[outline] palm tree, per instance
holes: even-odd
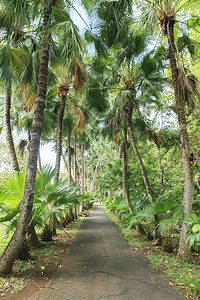
[[[4,127],[7,145],[11,163],[14,171],[20,172],[19,165],[15,149],[10,122],[11,118],[10,114],[11,108],[12,88],[13,82],[17,79],[19,80],[21,73],[27,62],[28,54],[25,50],[16,47],[20,46],[20,41],[23,35],[22,28],[21,30],[22,22],[18,16],[13,16],[5,3],[3,3],[0,11],[1,17],[0,28],[2,36],[0,47],[0,69],[1,79],[4,83],[5,88],[4,109]],[[27,4],[25,0],[24,2],[20,10],[24,9],[23,5],[27,8]]]
[[[26,233],[28,229],[29,222],[31,218],[34,195],[37,164],[38,153],[40,142],[41,131],[46,95],[47,85],[48,67],[49,53],[50,37],[47,30],[50,19],[53,2],[47,3],[46,4],[46,0],[44,4],[43,21],[43,35],[42,40],[39,76],[38,77],[38,86],[37,91],[36,102],[32,127],[30,149],[27,170],[26,180],[23,201],[22,200],[21,211],[19,221],[15,232],[1,258],[0,265],[0,274],[4,275],[8,274],[11,270],[14,262],[18,254],[19,250],[23,243]]]
[[[183,207],[183,214],[184,216],[181,230],[179,246],[178,252],[178,256],[187,259],[190,255],[190,249],[187,240],[187,230],[188,228],[186,216],[189,216],[189,212],[192,207],[193,197],[193,177],[190,158],[190,148],[187,129],[187,126],[184,107],[186,103],[193,106],[196,92],[197,81],[193,74],[188,74],[181,61],[175,39],[175,26],[178,22],[177,17],[178,13],[185,10],[187,5],[189,5],[191,1],[173,1],[166,0],[162,1],[153,1],[149,2],[151,10],[149,10],[145,17],[148,20],[158,19],[160,23],[160,26],[163,32],[167,37],[169,51],[170,69],[171,67],[172,81],[176,105],[176,109],[180,131],[182,150],[182,158],[184,173],[184,184]]]
[[[133,111],[141,117],[139,106],[140,104],[139,100],[142,99],[143,105],[145,105],[145,100],[149,103],[159,97],[159,93],[162,88],[163,79],[161,77],[159,73],[158,63],[148,54],[144,55],[147,45],[146,34],[136,33],[132,33],[122,42],[117,44],[116,50],[113,51],[115,59],[111,83],[114,90],[113,93],[118,93],[115,102],[115,107],[120,106],[122,111],[124,111],[132,147],[136,156],[141,172],[142,176],[150,202],[154,202],[154,197],[145,168],[144,164],[136,143],[132,120]],[[156,224],[155,231],[155,238],[159,237],[159,233]],[[158,220],[157,216],[155,216],[155,221],[157,225]],[[143,53],[143,59],[138,59]]]
[[[59,29],[64,25],[63,33],[66,28],[71,31],[78,46],[80,39],[77,30],[70,17],[68,12],[61,7],[60,3],[52,0],[45,0],[41,1],[43,16],[42,35],[41,50],[40,65],[38,77],[37,92],[32,126],[30,148],[27,169],[26,182],[19,221],[15,232],[12,238],[2,256],[0,263],[0,274],[4,275],[10,272],[15,259],[24,240],[31,216],[34,196],[35,182],[37,166],[37,160],[40,142],[44,112],[47,88],[48,66],[50,49],[51,37],[50,33],[54,34]],[[68,39],[63,48],[63,56],[65,59],[65,54],[74,51],[70,39]],[[21,2],[12,1],[13,10],[20,6]],[[53,25],[51,28],[51,16],[53,12]],[[36,10],[32,9],[34,13],[39,11],[37,6]]]
[[[122,111],[121,116],[122,114],[122,119],[123,125],[122,123],[123,129],[123,142],[122,146],[123,164],[123,187],[126,201],[128,206],[131,213],[133,212],[133,207],[131,203],[129,194],[128,177],[128,149],[127,132],[127,122],[126,115],[125,111]]]

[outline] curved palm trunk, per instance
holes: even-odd
[[[129,99],[129,102],[127,106],[128,110],[127,112],[128,120],[128,126],[131,142],[131,144],[138,162],[139,164],[140,169],[147,193],[151,203],[154,202],[154,198],[150,185],[147,174],[145,169],[144,164],[137,146],[134,135],[133,131],[132,120],[132,115],[133,109],[132,105]],[[160,233],[158,229],[158,225],[159,219],[157,215],[154,216],[155,222],[155,231],[154,238],[156,239],[160,238]],[[145,234],[145,232],[143,228],[142,229],[141,224],[139,224],[139,228],[138,228],[140,233]]]
[[[0,263],[0,275],[4,275],[9,274],[11,270],[14,262],[23,243],[29,224],[31,217],[34,197],[37,166],[38,150],[39,152],[40,141],[43,119],[47,87],[48,68],[49,52],[49,40],[46,32],[51,13],[52,5],[53,4],[49,4],[49,6],[45,6],[43,17],[43,33],[41,51],[40,65],[38,83],[37,94],[32,127],[30,149],[27,168],[27,172],[25,186],[24,195],[21,207],[20,217],[15,232],[2,256]]]
[[[126,201],[128,206],[131,213],[133,212],[133,208],[130,199],[129,194],[128,177],[128,166],[127,149],[127,143],[128,145],[127,138],[127,126],[125,118],[123,121],[123,135],[124,139],[123,146],[123,187]]]
[[[128,116],[128,126],[131,142],[131,144],[138,162],[139,164],[140,169],[142,174],[143,179],[146,189],[148,196],[151,202],[154,202],[154,198],[153,195],[149,182],[145,168],[140,154],[136,144],[134,135],[133,131],[132,122],[132,115],[133,109],[132,105],[129,100],[127,116]]]
[[[20,172],[20,170],[16,154],[14,143],[12,135],[11,127],[10,122],[10,116],[11,98],[11,92],[12,94],[11,87],[11,83],[8,83],[6,89],[6,95],[4,101],[4,125],[6,138],[6,142],[8,149],[10,159],[13,170],[17,172]]]
[[[61,155],[63,159],[63,161],[67,170],[68,173],[68,164],[66,160],[66,158],[63,152],[61,152]],[[71,181],[75,181],[74,180],[72,176],[72,173],[71,175]]]
[[[56,173],[54,178],[54,182],[57,182],[59,178],[60,168],[61,157],[62,151],[62,127],[64,114],[66,99],[66,95],[62,95],[61,104],[59,112],[58,125],[57,133],[56,150],[56,169],[57,173]],[[53,213],[50,218],[50,229],[52,233],[53,236],[56,235],[56,217],[54,213]],[[55,206],[57,201],[53,201],[51,204],[51,207]]]
[[[178,71],[175,54],[176,52],[174,38],[174,27],[175,21],[171,19],[168,24],[168,39],[169,49],[170,63],[172,75],[172,82],[174,90],[176,105],[179,126],[180,128],[180,132],[182,148],[182,157],[184,173],[184,189],[183,208],[183,212],[184,216],[181,230],[179,246],[178,252],[178,256],[184,259],[188,259],[191,253],[191,251],[187,242],[187,236],[186,232],[188,228],[186,224],[186,218],[189,214],[189,210],[192,208],[193,196],[193,177],[190,160],[189,159],[190,152],[186,121],[185,116],[184,104],[180,96],[178,86]]]

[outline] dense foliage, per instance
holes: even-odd
[[[3,0],[0,6],[0,30],[2,37],[0,44],[0,85],[1,145],[0,220],[1,232],[7,233],[7,243],[13,232],[14,236],[2,256],[0,274],[8,274],[24,242],[39,243],[38,235],[43,227],[43,238],[56,234],[56,227],[63,226],[75,218],[94,201],[94,195],[104,202],[108,209],[115,213],[121,220],[123,225],[129,229],[134,228],[147,239],[162,243],[166,251],[177,251],[178,255],[185,259],[191,257],[191,251],[200,251],[200,177],[199,168],[200,160],[199,117],[200,113],[199,98],[199,63],[200,43],[199,34],[200,27],[199,16],[195,13],[200,11],[198,1],[143,1],[143,2],[119,0],[115,1],[83,1],[79,12],[70,1],[11,1]],[[52,142],[55,146],[56,162],[54,167],[43,166],[39,148]],[[88,26],[83,37],[74,22],[72,13],[73,9],[83,20],[87,10],[89,20],[97,20]]]

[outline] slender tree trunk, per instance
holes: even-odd
[[[63,161],[67,170],[68,173],[68,166],[64,153],[62,151],[61,155],[63,159]]]
[[[8,149],[10,160],[13,170],[17,172],[20,172],[20,170],[16,154],[14,143],[12,135],[11,127],[10,122],[10,118],[11,100],[11,93],[12,95],[11,87],[11,83],[8,83],[7,86],[6,91],[6,95],[4,101],[4,125],[6,140],[6,142]]]
[[[180,237],[179,247],[178,252],[178,256],[184,259],[188,259],[191,254],[191,250],[187,241],[187,236],[186,232],[188,228],[186,216],[189,216],[189,210],[192,209],[193,195],[193,177],[191,165],[189,158],[190,154],[189,142],[185,114],[183,99],[181,99],[179,92],[178,74],[178,70],[177,66],[175,53],[176,53],[174,38],[174,27],[175,21],[171,19],[168,24],[168,40],[169,48],[170,64],[172,75],[172,82],[174,90],[178,120],[180,131],[182,150],[182,158],[184,174],[184,186],[183,209],[183,220]]]
[[[49,46],[50,42],[47,33],[47,26],[50,19],[52,4],[48,5],[50,6],[45,6],[44,10],[43,19],[43,33],[41,50],[40,67],[39,72],[37,92],[36,101],[33,120],[31,136],[30,151],[28,161],[24,195],[21,206],[20,217],[15,232],[3,254],[1,258],[0,265],[0,275],[7,275],[11,270],[14,262],[24,241],[31,217],[34,197],[37,166],[37,162],[43,119],[46,96],[47,86],[48,67],[49,53]]]
[[[163,189],[164,192],[166,187],[165,185],[164,174],[164,166],[162,165],[161,158],[161,150],[159,146],[159,165],[161,172],[161,181]]]
[[[81,172],[79,162],[77,157],[76,155],[76,159],[77,171],[78,171],[77,174],[77,179],[80,185],[80,182],[81,178],[80,180]]]
[[[133,150],[134,150],[135,155],[139,164],[140,169],[147,193],[151,203],[154,202],[154,198],[150,185],[148,178],[139,150],[138,150],[134,135],[133,131],[132,120],[132,116],[133,108],[132,104],[129,99],[129,102],[127,106],[128,108],[127,114],[128,124],[129,133]],[[155,223],[155,229],[154,238],[156,239],[160,238],[160,234],[158,230],[158,226],[159,219],[157,215],[154,215]],[[144,234],[145,234],[145,232],[141,224],[138,224],[137,228],[139,233]]]
[[[129,125],[129,132],[132,146],[138,162],[142,175],[143,180],[145,185],[148,196],[150,200],[150,202],[154,202],[154,198],[153,195],[149,182],[145,168],[140,154],[136,144],[135,139],[132,128],[132,123],[130,127]]]
[[[77,182],[77,167],[76,158],[77,158],[76,151],[76,147],[77,149],[76,144],[76,133],[74,136],[74,182]],[[79,216],[79,205],[76,205],[75,210],[75,218],[78,218]]]
[[[62,95],[61,98],[61,104],[59,112],[58,125],[57,132],[56,151],[56,171],[57,171],[54,178],[54,183],[55,183],[59,180],[60,166],[62,150],[62,127],[64,114],[66,99],[66,95]],[[56,218],[55,213],[52,213],[50,219],[50,229],[51,231],[53,236],[56,235]],[[57,201],[55,199],[50,205],[50,207],[54,207],[56,205]]]
[[[127,143],[128,145],[127,138],[127,124],[124,115],[123,126],[123,135],[124,139],[123,144],[123,188],[126,201],[128,206],[131,213],[133,212],[133,208],[130,199],[129,194],[128,177],[128,165],[127,148]]]
[[[84,149],[84,145],[82,145],[81,150],[81,156],[82,160],[81,158],[82,164],[82,175],[81,173],[82,181],[81,179],[82,183],[82,194],[84,193],[85,189],[85,164]]]
[[[91,185],[90,192],[94,192],[95,184],[97,176],[98,168],[100,162],[101,156],[99,156],[99,159],[98,159],[94,174]]]
[[[74,137],[74,182],[78,181],[77,180],[77,169],[76,156],[77,156],[76,153],[76,134]]]
[[[86,165],[85,154],[85,150],[84,152],[84,172],[83,176],[84,180],[84,191],[88,190],[87,189],[86,176]],[[85,147],[83,148],[85,149]]]
[[[85,169],[86,171],[86,176],[85,174],[86,178],[86,191],[88,191],[89,187],[89,178],[88,167],[87,165]]]
[[[59,112],[58,125],[57,133],[56,150],[56,170],[57,172],[54,179],[55,182],[58,181],[59,177],[60,170],[60,166],[62,150],[62,127],[64,114],[66,99],[66,95],[62,95],[61,102],[61,104]]]
[[[64,153],[62,151],[61,155],[63,159],[63,161],[67,170],[68,173],[68,164],[65,157]],[[71,176],[71,182],[75,181],[74,180],[73,176],[72,178],[72,173]]]
[[[39,173],[41,173],[42,169],[41,157],[40,153],[40,149],[39,147],[38,160],[38,165]]]
[[[68,181],[70,185],[71,183],[71,135],[69,135],[68,140]]]

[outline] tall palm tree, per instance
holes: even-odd
[[[43,22],[43,33],[41,50],[40,67],[38,81],[38,86],[37,91],[36,102],[32,127],[30,148],[29,155],[24,195],[22,202],[20,216],[18,224],[15,232],[1,258],[0,265],[0,274],[4,275],[8,274],[11,270],[14,262],[18,254],[20,248],[23,243],[26,233],[28,229],[29,222],[31,218],[33,202],[34,195],[37,164],[38,152],[39,148],[43,117],[45,102],[47,86],[48,66],[49,55],[50,37],[47,30],[50,22],[53,1],[49,2],[45,1],[44,3]]]
[[[176,109],[180,131],[182,150],[182,158],[184,173],[184,184],[183,207],[183,221],[181,231],[178,253],[178,256],[187,259],[190,255],[190,249],[187,240],[187,229],[188,229],[186,216],[189,216],[189,212],[192,207],[193,197],[193,177],[190,158],[190,148],[184,107],[186,103],[194,105],[194,98],[195,98],[197,82],[193,74],[187,74],[180,58],[175,38],[175,27],[178,23],[177,15],[185,10],[187,5],[188,5],[194,1],[183,1],[169,0],[159,1],[155,1],[150,1],[147,3],[148,9],[150,3],[150,9],[145,16],[147,20],[159,20],[162,31],[167,38],[169,51],[169,56],[172,80],[176,105]]]
[[[131,213],[133,212],[133,207],[131,203],[129,194],[128,177],[128,149],[127,132],[127,122],[126,115],[125,111],[122,111],[121,116],[122,114],[122,119],[123,125],[122,123],[123,129],[123,142],[122,146],[123,164],[123,187],[126,201],[128,206]]]
[[[33,5],[37,5],[36,9],[30,10],[37,13],[43,12],[42,37],[41,48],[40,65],[38,77],[36,100],[32,125],[30,148],[27,169],[26,181],[23,200],[22,201],[21,211],[19,221],[15,232],[12,238],[2,256],[0,263],[0,274],[4,275],[10,272],[15,259],[24,240],[25,236],[31,216],[33,203],[35,184],[37,165],[37,160],[40,142],[44,112],[47,88],[48,68],[50,49],[50,44],[53,40],[51,36],[53,37],[54,33],[63,26],[63,31],[64,33],[66,28],[71,31],[78,46],[80,42],[80,37],[78,34],[76,26],[73,23],[67,10],[67,6],[65,10],[61,7],[61,3],[53,0],[44,0],[40,2],[40,6],[38,6],[38,2],[33,1]],[[68,39],[63,48],[63,57],[65,60],[65,54],[73,51],[73,46],[70,39]],[[21,4],[21,1],[11,1],[13,6],[13,10],[18,10]],[[40,20],[38,16],[32,19]],[[41,28],[40,23],[38,28]],[[51,18],[53,12],[53,18]]]
[[[0,46],[0,77],[4,84],[5,89],[4,108],[4,127],[7,145],[11,163],[14,171],[20,172],[20,170],[13,139],[11,127],[11,115],[10,117],[11,106],[12,90],[13,82],[17,79],[19,80],[20,75],[27,62],[28,53],[20,47],[20,41],[23,36],[23,30],[22,32],[23,25],[19,16],[22,12],[25,7],[28,8],[26,1],[23,1],[22,5],[19,9],[19,15],[13,15],[8,8],[10,4],[6,1],[2,3],[0,11],[1,19],[0,24],[0,28],[2,35]]]
[[[141,118],[141,114],[139,108],[140,103],[138,98],[142,99],[144,104],[145,100],[149,102],[158,98],[160,90],[162,89],[162,84],[163,80],[160,75],[158,65],[154,59],[148,54],[144,55],[145,51],[147,47],[146,34],[132,32],[123,42],[117,44],[117,50],[113,51],[115,59],[114,58],[113,79],[112,86],[117,94],[115,102],[115,106],[121,106],[125,113],[132,147],[138,161],[142,176],[150,202],[154,202],[154,197],[143,161],[137,146],[132,121],[132,116],[134,111]],[[160,236],[156,226],[155,231],[155,237]],[[143,60],[139,59],[143,54]],[[158,220],[156,216],[155,217],[156,224]]]

